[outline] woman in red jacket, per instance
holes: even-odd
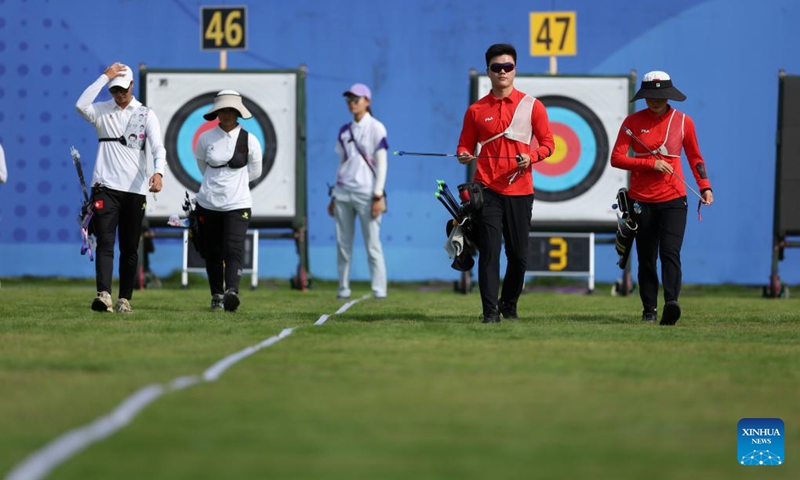
[[[638,276],[640,295],[643,306],[642,321],[654,322],[657,317],[658,286],[657,261],[660,256],[665,303],[660,325],[674,325],[680,317],[681,311],[678,302],[682,278],[680,254],[687,220],[687,195],[681,165],[681,150],[685,153],[698,186],[703,204],[710,205],[713,201],[713,195],[703,159],[699,149],[693,119],[670,106],[668,100],[683,101],[687,97],[673,86],[670,76],[662,71],[651,71],[643,77],[641,87],[630,102],[644,98],[648,107],[629,116],[624,120],[611,155],[611,166],[631,171],[629,194],[634,217],[639,226],[636,238],[636,248],[639,265]]]

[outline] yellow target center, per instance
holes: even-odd
[[[566,157],[567,153],[568,147],[567,143],[562,136],[554,134],[554,151],[552,155],[543,161],[550,164],[555,164],[560,162]]]

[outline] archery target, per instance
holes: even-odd
[[[201,133],[218,126],[218,120],[207,121],[202,117],[212,107],[214,98],[219,91],[225,89],[235,90],[242,95],[244,105],[254,116],[248,120],[239,119],[239,124],[258,139],[263,149],[262,175],[249,184],[253,201],[252,218],[254,223],[294,219],[296,212],[297,78],[295,73],[247,72],[171,72],[145,71],[144,78],[146,104],[154,111],[160,122],[167,155],[167,167],[164,177],[164,190],[158,194],[157,201],[148,201],[147,218],[166,219],[172,214],[180,214],[185,192],[195,193],[199,190],[202,179],[194,154],[194,148]]]
[[[610,151],[623,120],[629,113],[629,77],[586,77],[530,76],[516,75],[515,87],[542,102],[547,110],[555,145],[554,153],[542,162],[533,165],[535,204],[532,225],[553,228],[563,227],[592,229],[615,228],[616,220],[611,207],[618,189],[627,186],[627,172],[609,167]],[[479,76],[478,89],[481,96],[489,93],[491,86],[488,76]]]
[[[170,170],[181,184],[196,192],[200,187],[202,176],[194,156],[194,150],[201,134],[216,127],[219,119],[208,121],[203,118],[213,104],[216,93],[208,92],[192,99],[179,109],[168,126],[164,135],[165,147],[167,151],[167,160]],[[258,139],[263,149],[262,175],[250,185],[251,189],[256,186],[268,176],[274,163],[276,148],[276,136],[274,127],[269,117],[263,109],[247,98],[243,98],[243,104],[254,116],[249,119],[239,119],[239,124]]]
[[[554,153],[542,162],[536,164],[532,167],[536,173],[536,184],[537,200],[556,202],[578,197],[591,188],[600,177],[608,162],[609,148],[607,135],[603,126],[598,117],[587,107],[574,99],[556,96],[539,97],[547,109],[555,145]]]

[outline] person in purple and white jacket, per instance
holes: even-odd
[[[385,298],[387,294],[387,275],[380,235],[381,216],[386,210],[385,184],[387,171],[387,132],[385,126],[371,115],[371,90],[365,85],[357,82],[343,94],[354,120],[340,128],[335,150],[339,156],[339,164],[328,210],[329,215],[334,216],[337,245],[337,261],[339,284],[336,298],[347,299],[351,296],[350,276],[356,216],[359,220],[367,252],[372,292],[375,298]]]

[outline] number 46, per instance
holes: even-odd
[[[204,34],[205,39],[213,41],[215,46],[224,46],[228,48],[235,48],[239,46],[243,39],[242,10],[232,10],[227,12],[217,11],[213,12]],[[226,14],[223,22],[223,13]]]

